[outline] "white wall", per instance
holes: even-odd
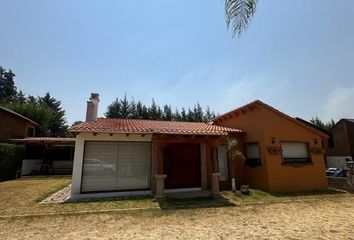
[[[137,142],[138,141],[151,142],[152,135],[150,134],[143,135],[139,134],[114,134],[111,136],[107,133],[108,134],[103,133],[95,135],[92,133],[81,133],[76,136],[75,149],[73,169],[72,182],[71,199],[75,200],[84,197],[91,196],[88,194],[80,194],[81,183],[82,175],[82,169],[84,153],[84,145],[85,141],[133,141]],[[100,193],[99,196],[102,197],[111,197],[116,194],[110,193]],[[116,196],[120,196],[123,194],[117,192]],[[97,196],[97,194],[91,195],[92,197]]]
[[[27,175],[29,175],[35,170],[39,172],[40,170],[41,165],[40,164],[44,161],[41,159],[23,159],[22,164],[21,174],[22,176]]]

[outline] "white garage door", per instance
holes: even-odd
[[[150,183],[151,143],[142,142],[90,142],[85,143],[84,161],[83,162],[82,192],[110,191],[127,190],[150,189]]]

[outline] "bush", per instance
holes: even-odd
[[[21,168],[23,156],[25,151],[24,146],[19,145],[9,144],[0,143],[0,181],[5,180],[7,180],[15,178],[17,174],[17,171]]]

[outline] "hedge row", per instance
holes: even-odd
[[[5,180],[7,180],[15,178],[19,169],[21,169],[22,161],[25,150],[23,145],[19,145],[0,143],[0,181]]]

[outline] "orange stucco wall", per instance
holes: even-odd
[[[275,154],[270,154],[267,149],[270,147],[281,148],[281,141],[287,141],[304,142],[308,143],[310,149],[313,147],[321,147],[321,137],[315,132],[303,127],[279,114],[261,105],[257,105],[256,107],[243,113],[242,112],[217,124],[218,125],[243,129],[246,133],[243,138],[243,143],[254,142],[259,142],[260,150],[261,166],[253,167],[252,168],[239,163],[236,167],[236,173],[240,176],[235,179],[243,184],[248,184],[252,187],[274,192],[295,191],[304,191],[324,189],[328,188],[327,180],[325,174],[325,165],[323,153],[310,153],[311,163],[303,164],[284,164],[281,153]],[[276,143],[271,143],[274,137]],[[314,139],[318,140],[316,145]]]

